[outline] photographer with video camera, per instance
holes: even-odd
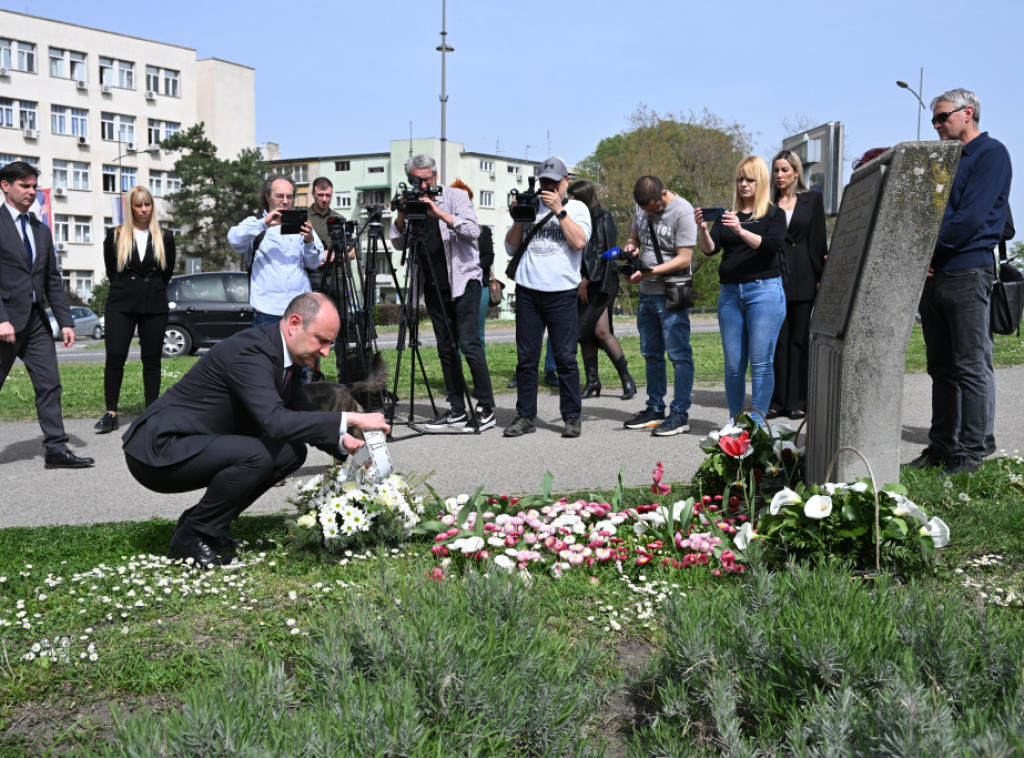
[[[261,218],[254,216],[248,217],[229,230],[227,240],[232,249],[242,256],[250,276],[250,302],[254,309],[253,326],[278,323],[294,297],[312,291],[306,269],[316,270],[324,257],[323,243],[316,236],[304,209],[294,210],[295,184],[291,178],[283,175],[273,175],[265,181],[261,195],[265,215]]]
[[[518,361],[516,371],[517,389],[516,420],[503,431],[505,437],[518,437],[536,431],[538,376],[537,371],[545,327],[550,337],[559,381],[560,409],[564,423],[563,437],[573,438],[581,435],[581,395],[576,357],[577,335],[577,297],[581,276],[582,253],[591,235],[591,211],[580,201],[567,199],[569,171],[561,158],[551,157],[541,165],[538,177],[541,189],[535,193],[532,176],[529,190],[515,195],[510,206],[513,223],[506,235],[505,248],[511,259],[506,276],[516,282],[516,337]]]
[[[639,285],[640,295],[637,314],[637,322],[645,365],[647,392],[646,407],[624,423],[627,429],[650,429],[653,436],[672,436],[689,431],[688,419],[694,375],[688,307],[677,308],[668,300],[667,289],[677,276],[688,272],[697,235],[692,206],[684,199],[666,189],[658,177],[648,175],[636,180],[633,194],[637,209],[623,254],[637,257],[625,268],[629,272],[629,282]],[[674,368],[674,393],[667,417],[664,410],[667,387],[666,352]]]
[[[419,279],[414,286],[422,294],[433,327],[450,410],[422,427],[428,431],[441,431],[465,428],[468,420],[464,396],[464,383],[459,354],[460,348],[470,369],[473,383],[473,396],[478,404],[475,411],[480,432],[495,425],[493,392],[487,363],[478,335],[478,313],[483,284],[478,243],[480,229],[472,202],[464,190],[437,186],[436,160],[425,154],[417,154],[407,161],[405,169],[410,186],[401,189],[392,206],[397,212],[389,235],[395,249],[404,250],[411,239],[409,233],[413,221],[410,203],[421,203],[426,216],[422,232],[425,260],[419,261]],[[414,303],[419,300],[416,296],[409,299]]]

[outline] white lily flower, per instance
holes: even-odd
[[[773,452],[778,460],[782,460],[784,451],[788,451],[792,453],[794,457],[798,457],[803,454],[804,448],[802,447],[797,447],[791,440],[783,439],[777,439],[773,445]]]
[[[774,495],[769,510],[770,515],[774,516],[778,515],[782,507],[786,505],[797,504],[802,502],[800,496],[794,491],[786,486]]]
[[[828,517],[832,511],[832,501],[831,497],[822,495],[815,495],[808,499],[805,505],[804,512],[805,516],[812,519],[820,520]]]
[[[740,436],[744,430],[743,428],[731,422],[721,428],[717,433],[719,439],[723,436]]]
[[[733,539],[733,541],[737,549],[744,550],[752,540],[758,537],[751,523],[746,522],[739,529]]]
[[[904,496],[899,494],[882,491],[898,503],[894,510],[894,515],[901,516],[912,516],[918,520],[921,524],[928,524],[927,515],[914,503]]]
[[[796,435],[796,431],[788,422],[780,421],[770,426],[773,437],[784,439],[790,439]]]
[[[941,548],[946,546],[949,542],[950,533],[949,528],[940,518],[936,516],[931,519],[927,524],[929,534],[932,538],[936,548]]]

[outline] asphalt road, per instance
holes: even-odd
[[[579,439],[561,439],[557,394],[541,388],[537,433],[511,440],[501,437],[501,429],[514,419],[515,395],[498,395],[497,426],[480,434],[428,435],[393,441],[389,447],[398,473],[426,477],[442,497],[471,492],[481,485],[492,493],[521,494],[538,491],[545,470],[553,473],[555,490],[565,492],[615,488],[620,467],[625,485],[649,484],[655,463],[663,462],[667,481],[689,481],[704,456],[696,439],[721,426],[727,417],[724,389],[717,387],[695,387],[690,415],[691,433],[668,438],[656,438],[645,432],[625,430],[621,423],[644,405],[644,394],[626,402],[608,394],[584,402],[583,433]],[[138,485],[127,471],[120,449],[120,433],[95,435],[92,419],[67,421],[73,451],[96,458],[96,467],[79,470],[44,470],[40,431],[36,422],[0,423],[0,527],[68,524],[174,518],[197,501],[198,493],[159,496]],[[1024,427],[1015,420],[1024,404],[1024,366],[997,370],[998,393],[996,435],[999,446],[1010,453],[1024,449]],[[906,375],[903,391],[903,425],[901,459],[907,463],[925,446],[930,413],[930,379],[924,374]],[[295,494],[294,481],[266,493],[248,512],[273,513],[290,508],[287,499]],[[319,473],[330,461],[327,455],[311,448],[305,465],[296,475],[300,481]],[[419,420],[434,416],[421,402],[415,409]],[[408,419],[408,400],[403,400],[396,422]],[[409,430],[397,425],[394,435],[399,438]]]

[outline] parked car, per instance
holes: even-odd
[[[83,306],[71,306],[71,311],[74,321],[74,330],[76,338],[89,337],[98,340],[104,337],[105,322],[90,309]],[[46,311],[54,339],[61,339],[60,329],[50,308]]]
[[[164,358],[190,354],[199,348],[208,347],[252,325],[253,309],[249,302],[249,280],[246,272],[229,271],[190,274],[173,277],[168,285],[169,316],[162,352]]]

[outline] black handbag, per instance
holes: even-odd
[[[1001,261],[998,273],[992,289],[990,309],[990,321],[991,331],[996,334],[1007,335],[1016,333],[1019,337],[1021,323],[1024,312],[1024,274],[1005,261]]]
[[[685,310],[694,306],[694,298],[692,276],[692,269],[688,269],[688,273],[684,275],[674,275],[674,280],[664,279],[666,302],[666,309],[672,311]],[[659,264],[664,263],[663,257],[650,214],[647,214],[647,223],[653,246]]]

